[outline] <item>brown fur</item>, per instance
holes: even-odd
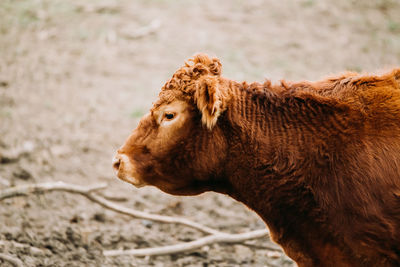
[[[221,63],[204,55],[196,55],[192,62],[179,69],[161,90],[158,101],[119,151],[119,155],[127,155],[135,171],[133,175],[143,183],[156,186],[166,192],[179,195],[191,195],[209,191],[214,191],[227,194],[244,203],[260,215],[269,227],[272,237],[299,266],[400,266],[400,68],[382,76],[365,76],[352,73],[315,82],[282,82],[278,85],[251,83],[239,83],[221,77]],[[168,121],[164,117],[171,105],[180,107],[176,114],[178,122]]]

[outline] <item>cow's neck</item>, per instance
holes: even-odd
[[[227,174],[234,189],[233,196],[246,204],[259,213],[265,221],[273,223],[270,218],[286,216],[271,216],[271,213],[280,212],[276,209],[285,208],[292,211],[287,216],[298,216],[295,198],[302,198],[302,206],[309,205],[308,210],[315,206],[312,196],[306,189],[305,181],[299,178],[305,175],[304,170],[309,169],[303,164],[311,164],[302,157],[304,153],[302,146],[313,141],[304,139],[310,138],[300,124],[296,125],[295,114],[290,110],[280,106],[278,96],[265,90],[265,95],[243,89],[242,85],[237,85],[233,90],[233,98],[226,112],[225,123],[227,138],[230,143],[230,157],[227,162],[231,173]],[[278,203],[281,207],[273,207]],[[299,211],[305,216],[304,211]],[[304,131],[299,135],[300,130]]]
[[[302,114],[295,114],[304,107],[296,107],[295,110],[288,109],[280,105],[278,96],[266,91],[264,95],[246,90],[237,85],[233,90],[233,96],[225,116],[223,126],[227,135],[230,149],[227,170],[231,170],[226,174],[231,184],[231,191],[227,192],[232,197],[242,202],[259,214],[267,224],[275,241],[282,245],[285,250],[292,258],[296,258],[295,253],[301,254],[303,249],[299,246],[319,247],[323,244],[329,243],[332,247],[330,251],[336,250],[335,240],[325,241],[330,238],[328,228],[321,230],[324,224],[314,219],[324,220],[324,216],[321,212],[313,194],[309,182],[304,178],[319,175],[310,171],[314,170],[323,169],[312,166],[319,163],[315,159],[318,155],[306,155],[306,150],[310,151],[306,144],[314,144],[313,135],[301,121]],[[313,233],[325,233],[327,235],[313,236]],[[307,258],[312,257],[312,255],[302,255]],[[291,103],[295,106],[302,103]],[[339,257],[342,252],[336,251]],[[303,110],[304,114],[309,111]]]

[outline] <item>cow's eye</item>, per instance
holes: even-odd
[[[165,113],[164,116],[167,120],[172,120],[173,119],[175,115],[172,113]]]

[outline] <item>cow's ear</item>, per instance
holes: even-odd
[[[223,105],[222,92],[220,88],[219,80],[217,76],[209,75],[200,78],[196,83],[196,89],[194,97],[196,104],[202,115],[202,123],[210,130],[214,127],[216,123],[219,116],[223,110]]]

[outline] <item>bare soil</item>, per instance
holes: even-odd
[[[347,70],[369,72],[400,66],[400,2],[396,0],[349,1],[281,0],[183,1],[153,0],[121,1],[103,0],[90,1],[68,0],[1,0],[0,5],[0,190],[10,186],[48,181],[61,181],[83,185],[109,183],[104,195],[122,198],[121,204],[127,207],[163,214],[185,217],[227,232],[242,232],[266,227],[256,214],[226,196],[211,193],[185,198],[169,196],[153,188],[137,189],[115,178],[111,166],[112,156],[154,101],[161,86],[186,59],[197,52],[205,52],[219,57],[223,64],[223,75],[236,80],[261,81],[265,79],[312,80]],[[257,240],[235,245],[215,244],[192,252],[165,256],[104,258],[102,250],[152,247],[193,240],[202,236],[199,232],[182,226],[162,224],[121,215],[105,209],[81,196],[58,192],[3,200],[0,206],[0,252],[19,258],[27,266],[293,266],[287,257],[271,253],[265,246],[271,246],[269,239]],[[140,30],[158,22],[161,26],[152,33]],[[0,260],[0,266],[11,266],[7,262]]]

